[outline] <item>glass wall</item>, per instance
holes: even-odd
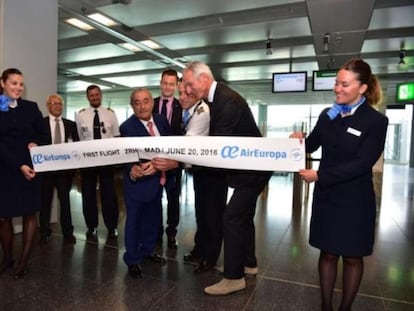
[[[275,105],[267,106],[267,137],[277,137],[286,138],[294,131],[303,131],[307,133],[314,127],[319,115],[324,108],[329,107],[326,105],[319,105],[315,104],[305,105]],[[406,105],[404,109],[387,109],[386,114],[389,119],[389,124],[384,152],[384,158],[387,163],[400,164],[404,165],[409,163],[411,138],[411,130],[412,122],[411,120],[413,105]],[[320,156],[320,150],[312,154],[312,159],[318,159]]]

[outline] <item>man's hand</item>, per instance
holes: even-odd
[[[152,165],[159,171],[166,171],[170,170],[179,166],[179,162],[173,160],[157,157],[156,157],[151,160]]]

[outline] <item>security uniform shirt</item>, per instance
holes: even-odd
[[[76,118],[76,123],[78,130],[79,137],[81,141],[86,140],[93,140],[93,126],[95,114],[95,109],[97,109],[99,117],[100,125],[100,131],[102,139],[116,137],[120,136],[118,121],[115,113],[112,109],[100,106],[97,108],[89,107],[81,110],[77,113]]]

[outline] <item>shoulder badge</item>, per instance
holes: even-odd
[[[200,106],[201,107],[197,108],[197,114],[200,114],[204,112],[204,107]]]

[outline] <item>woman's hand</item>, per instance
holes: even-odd
[[[28,144],[28,147],[29,151],[32,147],[36,147],[39,146],[35,143],[32,142]]]
[[[304,136],[305,138],[305,133],[297,131],[289,135],[289,138],[298,138],[300,139],[300,143],[304,142],[303,141]]]
[[[305,181],[309,183],[314,182],[318,180],[318,175],[316,170],[308,169],[301,169],[303,170],[299,170],[299,174],[302,178]]]
[[[20,168],[20,170],[26,179],[30,181],[32,179],[36,176],[36,172],[30,167],[27,165],[22,165]]]

